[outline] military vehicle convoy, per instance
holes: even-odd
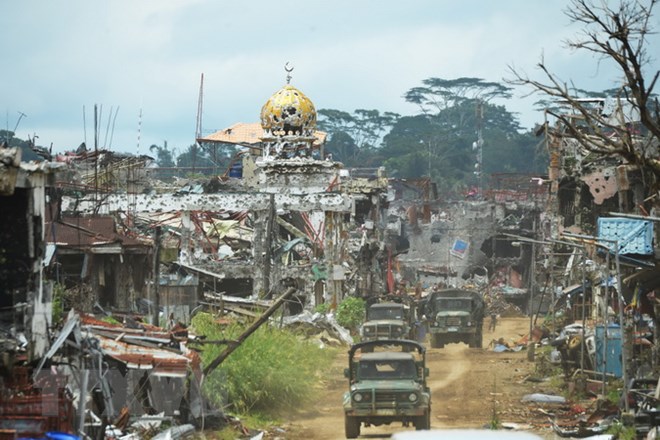
[[[416,342],[405,340],[375,340],[354,344],[349,351],[349,365],[344,372],[345,377],[349,379],[349,390],[344,394],[343,403],[345,418],[345,438],[356,438],[360,435],[361,427],[387,425],[393,422],[401,422],[405,426],[414,425],[417,430],[430,430],[431,396],[430,389],[427,384],[428,370],[425,363],[425,347]]]
[[[430,344],[432,348],[443,348],[445,344],[462,342],[473,348],[481,348],[485,306],[483,298],[479,292],[459,289],[445,289],[431,292],[426,298],[423,308],[430,335]]]

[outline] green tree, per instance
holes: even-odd
[[[418,105],[423,114],[438,114],[450,108],[458,108],[467,101],[473,101],[477,100],[487,102],[497,98],[510,98],[512,89],[499,83],[486,81],[480,78],[464,77],[449,80],[435,77],[431,77],[422,81],[422,86],[412,88],[405,93],[404,97],[406,101]]]
[[[334,160],[340,161],[345,163],[358,155],[359,149],[354,139],[349,134],[344,131],[336,131],[331,133],[329,139],[325,145],[325,152],[332,154]]]
[[[197,144],[191,144],[184,152],[177,156],[176,166],[180,168],[184,168],[188,169],[188,174],[193,175],[198,173],[203,174],[211,174],[214,167],[212,160],[209,157],[206,151]]]
[[[318,111],[319,118],[318,127],[329,133],[329,140],[326,148],[327,152],[332,153],[334,158],[342,161],[347,166],[364,166],[371,161],[370,158],[380,146],[380,142],[383,136],[399,117],[397,113],[387,112],[382,113],[377,110],[371,110],[357,109],[351,114],[343,111],[331,109],[322,109]]]
[[[156,159],[156,163],[159,167],[170,168],[175,167],[175,164],[173,156],[173,152],[168,148],[167,141],[164,141],[164,145],[162,147],[154,144],[150,146],[149,150],[153,152],[155,151],[157,155]]]
[[[533,171],[530,166],[536,159],[535,147],[538,142],[531,133],[519,133],[519,126],[515,116],[504,107],[471,99],[459,99],[456,104],[445,108],[434,115],[426,114],[400,118],[384,139],[382,153],[386,158],[384,162],[390,174],[403,178],[418,178],[429,175],[443,191],[457,191],[476,183],[475,170],[477,158],[474,146],[478,138],[478,131],[480,127],[483,140],[483,172],[487,174],[502,172],[534,172],[543,169],[543,162]]]

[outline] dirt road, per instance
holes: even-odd
[[[432,407],[431,428],[481,428],[496,420],[504,422],[527,423],[529,416],[520,406],[520,398],[531,391],[523,381],[533,369],[533,363],[527,362],[526,351],[495,353],[489,347],[490,340],[502,338],[509,343],[516,341],[528,333],[529,321],[526,317],[506,318],[499,319],[496,331],[484,334],[483,349],[471,349],[462,344],[451,344],[441,349],[427,349],[427,363],[430,370],[430,385],[432,392]],[[348,385],[342,374],[347,362],[347,355],[338,356],[333,365],[330,378],[319,391],[317,402],[295,416],[293,422],[289,427],[286,438],[296,440],[301,439],[334,440],[344,439],[344,420],[342,406],[342,396]],[[363,428],[361,437],[370,439],[389,438],[393,432],[415,428],[403,428],[399,422],[388,426]]]

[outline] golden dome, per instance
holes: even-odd
[[[296,88],[287,84],[268,99],[261,109],[261,123],[262,127],[266,132],[275,133],[286,135],[290,134],[308,136],[312,134],[316,126],[316,111],[313,102]]]

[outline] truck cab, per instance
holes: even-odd
[[[354,344],[349,351],[349,366],[345,371],[345,375],[349,380],[349,390],[344,394],[343,405],[345,416],[345,433],[347,438],[355,438],[360,435],[361,427],[388,425],[394,422],[401,422],[405,426],[412,424],[418,430],[430,429],[431,393],[427,384],[428,370],[425,363],[425,348],[417,342],[405,340],[377,340]]]
[[[445,344],[462,342],[473,348],[481,348],[482,344],[484,309],[484,300],[480,293],[473,291],[457,289],[447,289],[433,292],[427,296],[424,311],[430,334],[430,343],[432,348],[443,348]]]

